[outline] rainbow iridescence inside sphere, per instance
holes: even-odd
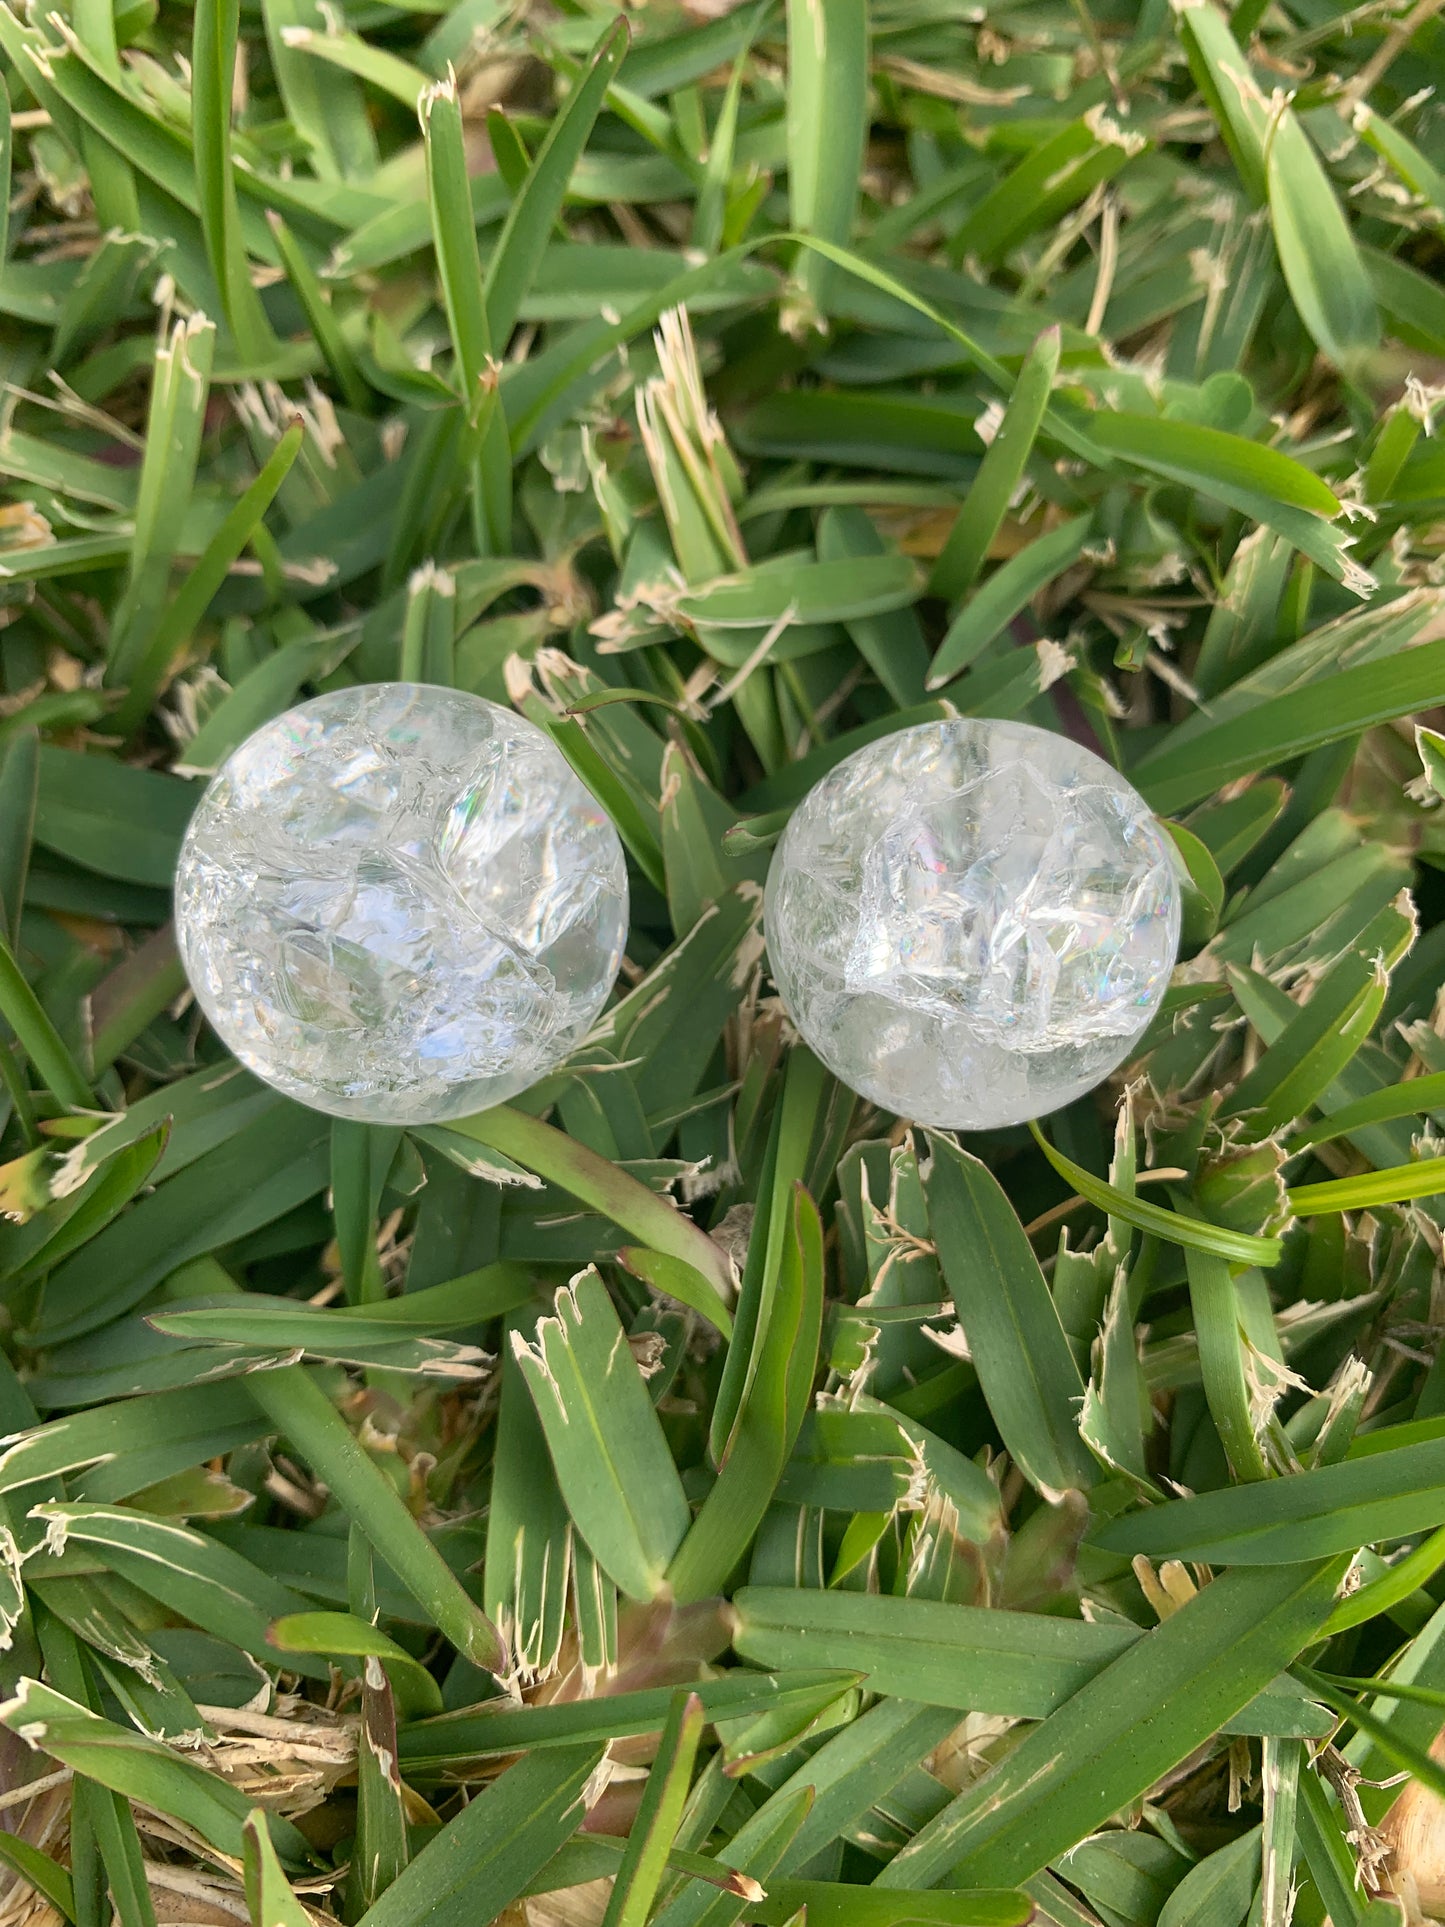
[[[925,1124],[962,1129],[994,1128],[1044,1114],[1087,1092],[1128,1056],[1165,994],[1178,945],[1181,899],[1167,838],[1139,794],[1104,761],[1065,737],[1017,723],[960,719],[919,725],[863,747],[824,777],[795,811],[774,853],[767,885],[765,927],[772,974],[786,1006],[808,1044],[839,1078],[884,1109]]]
[[[263,726],[227,760],[208,788],[186,833],[175,890],[180,955],[198,1000],[225,1044],[257,1075],[298,1100],[332,1114],[380,1122],[428,1123],[467,1115],[519,1093],[555,1067],[583,1040],[616,979],[627,927],[628,893],[617,832],[544,731],[486,699],[440,686],[396,683],[355,686],[304,703]]]

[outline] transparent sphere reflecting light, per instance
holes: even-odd
[[[246,1067],[291,1097],[335,1115],[380,1122],[428,1124],[469,1114],[519,1093],[564,1060],[598,1016],[618,971],[627,927],[628,897],[623,854],[616,830],[543,730],[508,710],[471,694],[431,685],[388,683],[338,690],[302,704],[261,727],[221,767],[196,810],[183,845],[176,886],[178,947],[196,997],[219,1035]]]
[[[838,1078],[888,1111],[935,1127],[992,1129],[1044,1114],[1087,1092],[1127,1057],[1161,1002],[1177,952],[1181,903],[1170,845],[1142,798],[1108,764],[1063,736],[1017,723],[960,719],[919,725],[864,746],[824,777],[795,811],[774,853],[766,890],[765,929],[773,980],[804,1039]]]

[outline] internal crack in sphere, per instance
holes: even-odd
[[[488,700],[440,686],[389,682],[335,690],[267,722],[228,759],[207,789],[184,838],[175,893],[180,954],[198,1001],[223,1041],[250,1070],[290,1096],[334,1116],[414,1125],[465,1116],[519,1093],[555,1067],[578,1045],[603,1007],[619,968],[627,927],[629,891],[617,830],[540,727]]]
[[[773,980],[806,1042],[842,1081],[890,1112],[931,1126],[992,1129],[1050,1112],[1090,1090],[1127,1057],[1164,997],[1178,947],[1181,902],[1172,847],[1141,796],[1107,763],[1065,737],[1019,723],[958,719],[919,725],[868,744],[827,773],[793,814],[775,852],[766,886],[765,929]]]

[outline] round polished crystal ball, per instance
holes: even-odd
[[[225,1044],[259,1077],[303,1103],[337,1116],[402,1124],[434,1123],[470,1114],[516,1095],[558,1065],[583,1038],[605,1002],[621,962],[629,901],[622,849],[615,828],[541,728],[490,701],[440,686],[390,683],[345,688],[306,702],[262,726],[220,768],[194,814],[181,853],[176,889],[179,951],[198,1001]]]
[[[891,1113],[929,1125],[960,1129],[991,1129],[1047,1113],[1087,1092],[1128,1056],[1165,994],[1178,943],[1181,901],[1169,842],[1141,797],[1107,763],[1067,738],[1015,722],[958,719],[923,724],[874,741],[830,770],[794,812],[774,853],[766,889],[765,930],[772,975],[786,1007],[809,1046],[842,1081]]]

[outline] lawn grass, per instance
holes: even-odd
[[[1445,700],[1445,465],[1437,427],[1445,351],[1445,27],[1435,4],[1041,0],[989,9],[906,0],[760,0],[724,11],[434,0],[71,0],[0,11],[9,238],[0,254],[0,1301],[0,1912],[7,1923],[595,1927],[1051,1922],[1068,1927],[1380,1927],[1429,1894],[1424,1851],[1392,1855],[1392,1802],[1445,1790],[1445,1361],[1439,1353],[1445,1114],[1445,737],[1421,726]],[[620,827],[634,914],[617,1000],[571,1065],[509,1106],[430,1132],[333,1122],[274,1094],[233,1063],[188,1002],[168,919],[177,845],[207,774],[298,695],[415,675],[511,703],[550,732]],[[1081,740],[1125,770],[1167,822],[1188,876],[1181,967],[1134,1065],[1042,1124],[953,1141],[855,1101],[792,1037],[765,973],[760,885],[788,810],[852,746],[948,713],[1025,720]]]

